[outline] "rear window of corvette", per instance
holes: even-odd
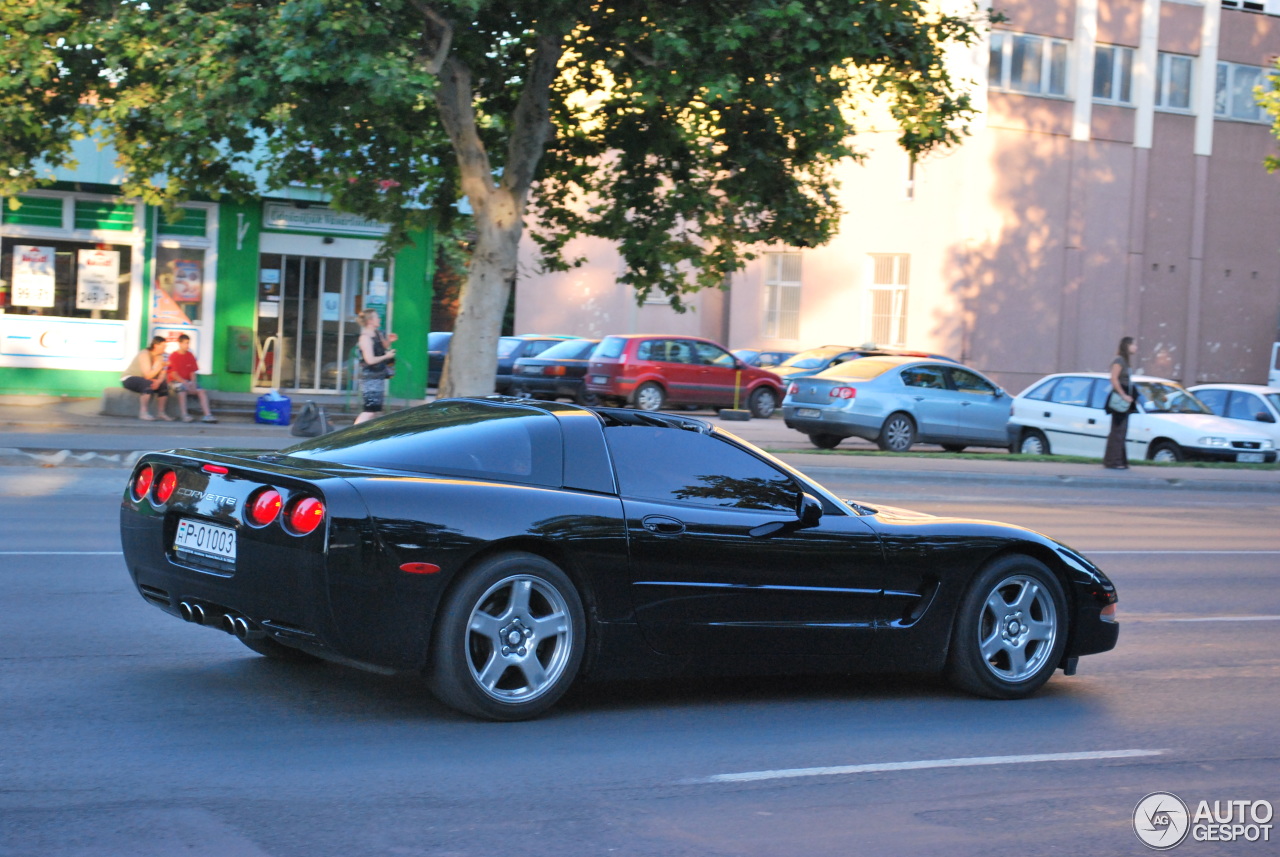
[[[562,483],[563,455],[559,424],[553,416],[527,408],[493,403],[454,400],[434,403],[391,414],[344,430],[315,438],[282,450],[287,455],[323,462],[451,476],[485,478],[556,487]]]

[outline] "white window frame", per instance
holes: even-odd
[[[1136,51],[1132,48],[1122,46],[1098,44],[1095,49],[1092,100],[1098,103],[1122,105],[1133,105],[1133,68]],[[1104,55],[1109,55],[1111,59],[1111,69],[1110,80],[1106,81],[1110,88],[1112,95],[1100,95],[1098,91],[1099,87],[1099,62]]]
[[[1071,43],[1065,40],[1004,30],[998,30],[991,33],[989,64],[989,86],[997,90],[1055,98],[1070,98]],[[1017,40],[1025,40],[1027,44],[1037,42],[1041,44],[1041,64],[1038,87],[1034,89],[1016,86],[1011,82],[1014,45]],[[1062,60],[1059,92],[1053,89],[1053,67],[1056,53]],[[999,54],[999,68],[994,60]]]
[[[1155,108],[1164,111],[1189,114],[1194,112],[1195,99],[1196,59],[1192,56],[1163,52],[1159,52],[1157,62]],[[1174,61],[1185,61],[1188,69],[1188,98],[1186,107],[1167,104]]]
[[[867,258],[867,273],[865,295],[866,340],[880,346],[903,347],[907,336],[907,307],[909,292],[910,254],[869,254]],[[887,314],[876,312],[877,298],[888,300],[889,310]],[[881,318],[885,318],[888,328],[884,336],[879,336],[878,323]]]
[[[1275,87],[1276,70],[1270,68],[1220,61],[1217,65],[1217,74],[1215,80],[1215,102],[1214,113],[1216,118],[1228,120],[1270,124],[1271,118],[1251,99],[1252,109],[1249,116],[1232,113],[1232,94],[1236,87],[1237,75],[1247,72],[1257,72],[1260,79],[1258,84],[1269,90]]]
[[[802,255],[798,252],[786,252],[767,252],[762,254],[765,262],[764,307],[762,322],[762,337],[767,340],[784,341],[799,341],[801,289],[801,273]]]
[[[160,287],[157,281],[159,273],[156,269],[157,251],[162,248],[169,250],[195,249],[203,252],[202,288],[200,318],[190,325],[191,330],[198,332],[195,339],[198,344],[195,350],[200,374],[214,374],[213,355],[214,347],[218,257],[218,207],[216,203],[184,202],[178,207],[186,209],[203,209],[206,217],[205,236],[165,235],[160,234],[160,223],[164,216],[161,210],[153,208],[155,245],[152,255],[152,264],[150,288],[153,292]],[[182,329],[183,325],[164,326],[168,330]]]

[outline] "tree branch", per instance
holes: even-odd
[[[550,118],[550,87],[558,72],[559,63],[564,51],[564,29],[557,25],[553,33],[538,33],[537,43],[513,118],[513,128],[508,142],[507,161],[502,183],[521,200],[525,198],[552,130]]]
[[[439,75],[444,65],[450,51],[453,32],[453,25],[433,8],[420,0],[410,0],[410,2],[427,21],[429,25],[434,25],[439,31],[437,43],[430,58],[423,57],[426,68],[432,75]]]

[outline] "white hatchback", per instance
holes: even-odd
[[[1276,445],[1271,436],[1215,415],[1203,403],[1173,380],[1139,375],[1132,379],[1138,395],[1138,409],[1129,417],[1126,444],[1129,457],[1163,461],[1177,461],[1185,459],[1262,463],[1276,460]],[[1112,419],[1104,407],[1111,386],[1107,373],[1066,373],[1051,375],[1037,381],[1013,399],[1007,430],[1011,451],[1027,454],[1060,454],[1102,458]]]
[[[1189,388],[1213,413],[1231,421],[1239,428],[1264,433],[1272,439],[1274,445],[1280,448],[1280,386],[1269,386],[1242,384],[1210,383]]]

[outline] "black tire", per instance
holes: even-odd
[[[748,407],[753,417],[758,418],[769,418],[776,410],[779,400],[777,393],[769,386],[761,386],[751,393],[748,400]]]
[[[901,412],[895,412],[886,419],[876,442],[882,451],[907,452],[915,444],[916,429],[913,421],[909,415]]]
[[[1158,441],[1150,447],[1148,456],[1149,460],[1160,462],[1161,461],[1170,461],[1179,462],[1185,460],[1185,454],[1181,447],[1175,442],[1171,441]]]
[[[810,442],[816,447],[820,449],[833,449],[839,445],[844,438],[838,435],[818,433],[808,435]]]
[[[513,721],[536,717],[552,706],[574,682],[585,648],[586,622],[581,600],[572,582],[554,563],[533,553],[513,552],[493,556],[465,573],[443,605],[436,625],[429,682],[440,701],[463,713],[490,720]]]
[[[584,387],[579,387],[575,394],[574,399],[575,403],[584,406],[595,406],[600,404],[600,400],[597,394],[588,390]]]
[[[316,656],[304,651],[283,644],[269,637],[253,639],[237,638],[249,649],[259,654],[276,661],[294,663],[313,663],[322,660]]]
[[[1048,441],[1043,433],[1035,429],[1024,429],[1014,452],[1019,454],[1036,455],[1052,455]]]
[[[941,444],[942,449],[946,452],[953,453],[957,453],[961,452],[966,448],[966,444]]]
[[[948,660],[948,677],[956,687],[977,695],[995,699],[1025,698],[1039,689],[1059,666],[1068,636],[1069,620],[1061,583],[1044,564],[1027,556],[1013,555],[998,559],[977,573],[958,607]]]
[[[645,382],[634,391],[633,398],[634,408],[646,411],[660,411],[666,406],[666,395],[664,390],[659,384],[652,382]]]

